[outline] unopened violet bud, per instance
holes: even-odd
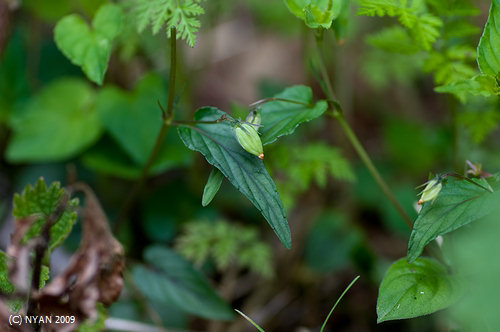
[[[264,158],[263,148],[261,140],[257,131],[252,124],[245,123],[239,123],[234,126],[234,132],[238,142],[243,148],[243,149],[252,154],[257,156],[261,159],[265,159]]]
[[[418,202],[419,206],[425,202],[429,201],[433,201],[436,199],[440,192],[442,188],[442,184],[440,179],[439,178],[435,178],[429,181],[428,181],[426,186],[422,192],[421,198]]]

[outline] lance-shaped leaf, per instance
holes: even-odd
[[[491,185],[493,189],[498,189],[500,185],[499,181],[497,177],[492,177],[489,183],[484,180],[471,180],[477,182],[478,185],[472,183],[465,180],[450,179],[444,184],[442,189],[435,201],[424,203],[423,207],[415,223],[410,237],[408,251],[408,261],[412,262],[421,254],[425,246],[439,235],[445,234],[481,218],[489,214],[495,205],[495,201],[500,195],[498,191],[492,193],[487,188]]]
[[[268,173],[262,160],[244,150],[236,140],[232,124],[226,121],[215,124],[198,124],[192,127],[179,128],[178,132],[183,142],[189,149],[201,152],[210,164],[218,168],[230,182],[254,204],[266,219],[280,240],[287,248],[291,248],[291,236],[283,205],[273,181]],[[195,121],[214,122],[227,114],[213,107],[205,107],[198,110],[195,115]]]
[[[326,111],[327,107],[326,101],[319,101],[314,104],[312,90],[308,86],[297,85],[286,89],[272,98],[288,99],[290,101],[275,101],[264,103],[261,108],[262,127],[258,128],[262,135],[261,140],[264,145],[274,142],[278,137],[286,135],[292,134],[297,126],[302,123],[309,121],[320,116]]]
[[[500,71],[500,0],[493,0],[490,10],[488,20],[486,24],[477,49],[478,59],[478,64],[480,69],[483,74],[488,74],[497,77]]]
[[[223,174],[216,168],[213,168],[210,174],[206,184],[204,190],[202,198],[202,206],[207,206],[212,200],[218,191],[222,183],[223,178]]]
[[[408,263],[404,258],[393,263],[385,275],[380,287],[377,303],[377,323],[390,320],[410,318],[429,314],[447,307],[455,302],[462,293],[463,286],[461,281],[456,277],[448,275],[446,268],[434,259],[421,257],[412,263]]]
[[[146,262],[150,264],[153,268],[147,268],[141,265],[136,266],[132,271],[132,275],[137,286],[146,297],[151,301],[169,305],[173,305],[186,312],[210,319],[223,320],[230,320],[234,316],[231,309],[217,294],[210,286],[201,273],[194,269],[190,264],[177,254],[169,249],[157,246],[147,248],[144,257]]]

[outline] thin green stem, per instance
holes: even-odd
[[[360,158],[380,188],[386,196],[410,229],[412,229],[413,224],[411,219],[394,196],[388,185],[383,179],[364,148],[359,141],[356,135],[346,121],[340,109],[334,109],[329,114],[338,120],[345,134]],[[319,64],[322,77],[327,89],[327,94],[329,99],[336,100],[333,88],[332,87],[330,78],[323,58],[321,49],[322,41],[321,37],[317,35],[316,42],[316,46],[320,64]]]
[[[310,107],[311,105],[298,101],[282,98],[266,98],[257,101],[249,105],[250,109],[254,109],[266,103],[274,101],[279,101],[291,103],[301,105],[306,107]]]
[[[167,108],[166,111],[162,111],[162,125],[156,139],[153,147],[146,162],[141,171],[140,177],[135,184],[124,204],[114,224],[113,229],[116,232],[119,228],[128,212],[131,208],[137,196],[142,190],[151,169],[160,151],[166,135],[172,123],[173,115],[174,114],[173,109],[175,90],[176,76],[176,27],[171,27],[170,46],[170,72],[168,94]]]

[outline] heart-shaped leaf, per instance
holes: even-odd
[[[165,93],[166,89],[159,77],[152,75],[148,75],[138,82],[133,92],[128,92],[112,86],[107,86],[102,89],[97,100],[97,111],[103,124],[113,138],[140,169],[145,165],[152,150],[161,127],[161,113],[156,101],[166,99]],[[152,168],[152,173],[158,173],[168,168],[184,164],[189,161],[189,152],[182,145],[175,132],[171,131],[167,134],[157,159]],[[115,160],[106,161],[106,153],[101,153],[97,150],[93,150],[93,155],[109,166],[111,164],[118,166]],[[129,170],[133,171],[128,164]],[[133,177],[133,172],[129,172]]]
[[[266,219],[280,240],[287,248],[291,248],[291,236],[283,205],[273,181],[267,171],[262,160],[244,150],[239,144],[235,137],[232,124],[225,121],[215,124],[199,124],[191,127],[179,128],[178,132],[183,142],[189,149],[201,152],[210,164],[218,168],[230,182],[254,204]],[[198,110],[195,115],[195,121],[215,121],[228,114],[215,108],[205,107]]]
[[[274,142],[278,137],[286,135],[292,134],[297,126],[302,123],[309,121],[320,116],[326,111],[327,107],[326,101],[313,102],[312,89],[306,86],[298,85],[288,88],[272,97],[289,100],[293,102],[281,101],[275,101],[264,103],[261,108],[262,127],[258,128],[262,135],[261,140],[264,145]]]
[[[493,189],[500,189],[500,180],[496,177],[489,178],[489,183],[484,180],[470,180],[476,181],[478,185],[473,184],[468,181],[460,179],[450,179],[444,184],[442,189],[434,202],[429,202],[425,203],[416,220],[410,237],[407,257],[409,262],[414,261],[422,252],[425,246],[439,235],[445,234],[477,220],[485,216],[490,213],[495,205],[496,200],[500,195],[498,190],[493,193],[486,189],[491,185]]]
[[[163,303],[167,305],[173,305],[186,312],[199,316],[211,319],[222,320],[228,320],[232,319],[234,315],[231,308],[224,302],[210,286],[201,273],[194,269],[190,264],[177,254],[169,249],[158,246],[154,246],[146,249],[144,256],[145,261],[153,267],[151,269],[141,265],[135,266],[132,271],[132,275],[138,288],[150,301],[158,303]]]
[[[478,64],[480,69],[483,74],[487,74],[496,77],[500,72],[500,56],[499,58],[500,50],[500,0],[493,0],[490,10],[488,20],[486,24],[477,49],[478,57]]]
[[[12,162],[23,162],[27,161],[34,162],[58,161],[72,157],[96,141],[101,133],[101,125],[95,109],[95,93],[87,81],[75,79],[62,79],[48,85],[33,98],[22,111],[12,114],[10,120],[14,133],[9,143],[6,153],[7,159]]]
[[[81,16],[74,14],[63,17],[56,25],[54,29],[54,38],[57,46],[63,53],[74,64],[80,66],[90,80],[100,85],[102,84],[110,56],[111,50],[111,44],[113,40],[120,32],[122,25],[122,13],[119,6],[112,4],[104,4],[95,15],[91,29]]]
[[[392,264],[384,277],[379,290],[379,294],[377,302],[377,323],[389,320],[410,318],[429,314],[447,307],[456,302],[462,293],[463,288],[462,283],[457,277],[448,275],[446,268],[434,259],[421,257],[412,263],[408,263],[406,259],[401,259]]]

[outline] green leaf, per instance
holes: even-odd
[[[47,218],[51,215],[58,205],[59,201],[64,193],[64,189],[60,187],[60,182],[53,182],[48,188],[43,178],[40,178],[33,187],[29,183],[20,195],[16,193],[14,199],[13,216],[18,219],[33,216],[40,216],[26,233],[23,239],[25,241],[40,234]],[[49,250],[52,251],[66,239],[77,219],[77,215],[76,211],[79,202],[76,198],[69,201],[64,211],[61,216],[53,225],[50,230],[50,235]]]
[[[202,200],[202,206],[207,206],[212,200],[218,191],[222,183],[223,178],[223,174],[216,168],[213,168],[210,174],[204,189]]]
[[[11,162],[42,162],[63,160],[74,156],[96,141],[101,133],[101,126],[95,109],[94,92],[88,83],[82,80],[74,79],[62,79],[48,85],[42,90],[19,112],[13,114],[10,120],[14,133],[9,143],[6,153],[6,158]]]
[[[5,253],[2,251],[0,251],[0,293],[5,294],[9,294],[13,292],[14,292],[15,288],[13,284],[9,281],[8,276],[9,275],[8,268],[8,262],[9,256]]]
[[[273,181],[269,175],[262,160],[246,151],[240,146],[235,137],[232,125],[226,121],[216,124],[198,124],[193,127],[179,128],[178,132],[183,142],[189,149],[201,152],[210,164],[218,168],[230,182],[254,204],[266,219],[280,240],[287,248],[291,248],[291,238],[290,231],[283,206]],[[215,108],[205,107],[198,110],[195,115],[195,121],[215,121],[228,114]],[[264,122],[264,113],[262,117]]]
[[[304,20],[307,26],[314,29],[321,28],[329,29],[331,27],[333,20],[338,17],[342,9],[343,1],[341,0],[285,0],[285,3],[290,11],[296,16],[301,19]]]
[[[269,144],[275,141],[279,137],[286,135],[292,134],[297,126],[303,122],[307,122],[322,115],[326,111],[327,107],[326,101],[313,102],[312,89],[306,86],[298,85],[286,89],[280,93],[272,97],[276,98],[280,98],[289,100],[294,102],[278,101],[274,101],[266,103],[261,106],[262,127],[258,130],[263,134],[261,138],[263,145]]]
[[[81,16],[74,14],[66,16],[59,20],[54,29],[54,38],[57,46],[72,63],[81,67],[84,72],[90,80],[100,85],[102,84],[107,67],[111,52],[111,46],[113,39],[120,33],[122,26],[122,13],[119,6],[112,4],[104,4],[95,15],[91,29]]]
[[[104,87],[99,93],[96,104],[97,112],[103,124],[114,139],[140,169],[145,165],[153,148],[162,124],[161,111],[158,107],[157,101],[166,99],[165,92],[166,90],[159,77],[152,75],[147,75],[138,83],[133,92],[124,91],[115,87],[109,86]],[[190,154],[182,145],[174,131],[168,133],[152,169],[153,174],[160,172],[173,167],[186,164],[189,160]],[[108,166],[112,165],[119,166],[116,161],[110,158],[106,158],[106,154],[100,154],[98,158]],[[123,165],[124,174],[132,177],[136,175],[129,165]]]
[[[495,199],[499,196],[499,190],[493,193],[479,186],[487,187],[490,185],[495,189],[500,189],[500,181],[496,178],[490,178],[492,179],[489,183],[484,180],[470,180],[479,184],[480,186],[471,183],[465,180],[451,179],[447,180],[438,196],[434,202],[428,202],[424,204],[415,223],[410,237],[407,257],[409,262],[413,262],[422,252],[425,246],[439,235],[445,234],[477,220],[489,214],[494,206]]]
[[[135,266],[132,271],[132,276],[139,290],[151,301],[173,305],[186,312],[205,318],[217,320],[231,320],[234,315],[231,309],[217,294],[210,286],[201,273],[196,270],[186,261],[174,252],[166,248],[158,246],[153,246],[146,249],[144,256],[145,261],[151,265],[151,269],[141,265]]]
[[[135,19],[137,29],[140,33],[151,23],[153,34],[158,33],[163,26],[167,25],[167,34],[170,38],[170,28],[174,26],[178,29],[177,38],[185,39],[189,46],[193,47],[196,41],[196,34],[200,26],[200,22],[196,17],[204,13],[204,9],[198,4],[202,0],[182,0],[176,1],[154,0],[135,0],[133,3],[133,9],[132,13]]]
[[[447,307],[454,303],[462,293],[462,283],[458,278],[448,275],[446,268],[434,259],[421,257],[412,263],[408,263],[404,258],[394,262],[386,273],[380,286],[377,304],[377,322],[380,323],[384,321],[390,320],[410,318],[429,314]]]
[[[473,78],[457,82],[447,85],[439,86],[435,88],[435,92],[446,93],[451,93],[455,95],[462,103],[466,103],[468,95],[480,95],[484,97],[489,97],[493,96],[500,95],[500,88],[494,76],[489,75],[485,74],[481,74],[473,77]]]
[[[477,59],[479,67],[482,73],[497,77],[500,71],[500,0],[493,0],[490,10],[488,20],[486,24],[477,49],[478,58]]]

